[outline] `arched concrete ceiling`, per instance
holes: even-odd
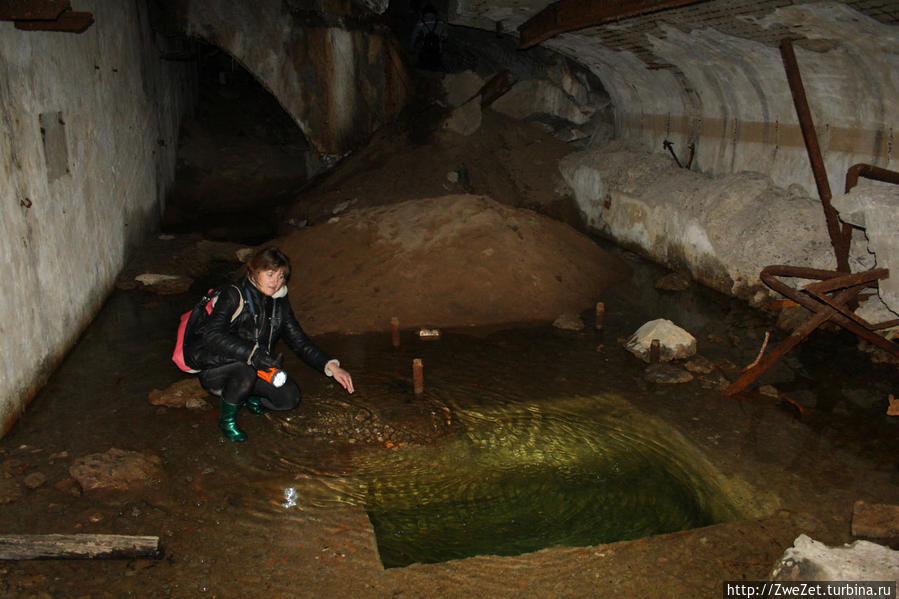
[[[815,190],[778,44],[784,38],[792,39],[833,188],[839,190],[848,167],[860,161],[894,169],[893,134],[899,124],[899,3],[865,0],[851,2],[770,0],[635,0],[616,2],[577,0],[449,0],[446,17],[450,23],[516,35],[527,46],[527,39],[547,37],[539,44],[576,60],[597,75],[610,96],[614,107],[616,135],[640,140],[655,150],[667,139],[681,149],[696,144],[695,168],[713,175],[749,169],[768,173],[780,186],[798,182],[811,191]]]

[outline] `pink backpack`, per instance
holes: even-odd
[[[192,310],[188,311],[181,315],[176,337],[176,343],[171,358],[178,368],[184,372],[195,373],[200,371],[190,367],[184,360],[184,339],[196,326],[207,321],[223,288],[209,290]],[[230,285],[238,290],[240,301],[230,320],[234,321],[242,311],[244,302],[242,293],[236,285]]]

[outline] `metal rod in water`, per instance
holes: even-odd
[[[414,395],[418,396],[423,393],[423,365],[421,359],[413,359],[413,387]]]
[[[603,302],[597,302],[595,310],[595,329],[598,330],[602,328],[603,324],[604,312],[605,308]]]
[[[394,348],[398,348],[400,344],[399,319],[395,316],[390,319],[391,330],[392,334],[392,345]]]

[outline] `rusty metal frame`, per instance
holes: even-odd
[[[825,216],[828,231],[836,257],[838,270],[833,271],[774,264],[762,269],[759,279],[768,287],[813,312],[813,317],[793,330],[787,338],[745,370],[741,376],[727,387],[724,393],[729,396],[739,393],[824,322],[831,321],[876,346],[899,357],[899,345],[874,331],[899,325],[899,319],[873,324],[869,323],[855,314],[860,292],[867,287],[875,287],[879,280],[888,278],[889,270],[881,268],[851,274],[848,260],[851,238],[851,226],[847,224],[840,226],[838,215],[831,203],[831,193],[804,89],[790,39],[783,39],[780,45],[788,80]],[[899,184],[899,173],[866,164],[857,164],[850,168],[846,177],[846,192],[856,185],[859,176]],[[785,284],[779,277],[817,280],[798,289]]]
[[[899,319],[872,325],[855,314],[846,306],[858,298],[858,294],[867,287],[875,286],[879,280],[887,278],[890,272],[886,269],[874,269],[860,273],[848,274],[832,271],[782,265],[764,267],[759,277],[767,286],[812,311],[814,316],[795,329],[790,335],[727,387],[724,394],[731,396],[742,391],[784,355],[824,322],[831,321],[873,344],[899,357],[899,345],[881,336],[874,331],[899,324]],[[822,282],[806,284],[802,289],[792,288],[777,277],[815,279]]]
[[[613,22],[621,19],[694,4],[706,0],[559,0],[549,5],[518,27],[519,39],[519,49],[526,49],[562,33]]]

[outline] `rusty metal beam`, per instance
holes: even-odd
[[[26,31],[57,31],[77,33],[81,33],[87,29],[94,21],[92,13],[86,12],[64,11],[56,20],[15,20],[15,28]]]
[[[831,242],[835,252],[838,271],[847,273],[851,271],[848,260],[850,240],[848,228],[841,228],[838,215],[831,203],[832,196],[813,121],[792,44],[790,38],[785,38],[779,43],[788,81],[794,101],[795,107],[822,205]]]
[[[846,177],[845,188],[847,194],[857,183],[859,177],[864,177],[869,179],[882,181],[894,184],[899,184],[899,172],[893,171],[868,164],[861,163],[854,165],[848,169]]]
[[[812,311],[813,315],[808,321],[794,330],[788,337],[745,372],[724,391],[725,395],[731,396],[742,391],[821,324],[827,321],[831,321],[878,347],[899,357],[899,345],[871,331],[884,327],[884,323],[877,325],[861,324],[843,314],[845,307],[853,303],[861,290],[878,280],[888,276],[888,270],[882,269],[847,275],[837,271],[830,271],[782,265],[774,265],[763,268],[759,277],[767,286]],[[813,295],[807,295],[805,291],[794,289],[777,278],[784,277],[822,280],[822,283],[806,285],[811,288],[818,284],[819,289],[840,290],[825,301]]]
[[[54,21],[65,11],[70,9],[70,4],[69,0],[3,0],[0,4],[0,20],[47,20]]]
[[[604,24],[626,18],[697,3],[705,0],[626,0],[622,1],[602,0],[560,0],[548,6],[518,27],[519,37],[519,49],[525,49],[562,33]]]

